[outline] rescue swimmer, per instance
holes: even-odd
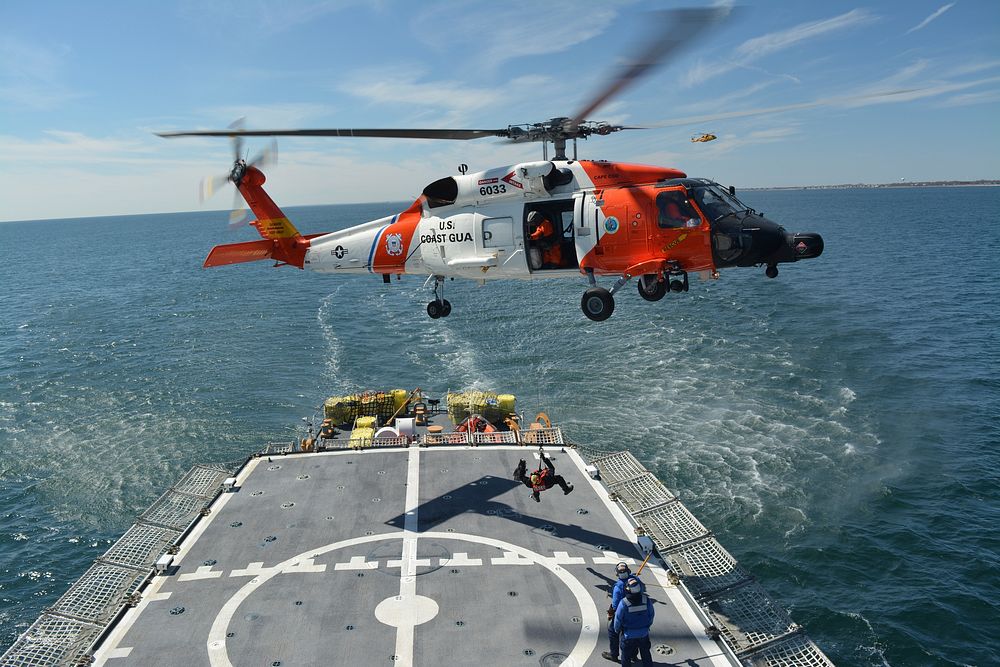
[[[521,482],[532,490],[531,497],[536,502],[540,502],[540,493],[557,485],[563,490],[564,495],[571,493],[574,487],[566,483],[563,477],[556,474],[554,465],[544,452],[540,454],[540,461],[545,463],[545,467],[532,472],[530,476],[526,476],[526,461],[521,459],[513,474],[513,479]]]

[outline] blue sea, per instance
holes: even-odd
[[[0,646],[5,648],[90,565],[168,485],[195,463],[238,460],[270,440],[288,440],[325,397],[363,388],[488,388],[516,394],[526,412],[544,408],[577,442],[629,449],[672,488],[838,665],[1000,665],[1000,188],[748,191],[743,199],[792,231],[819,231],[827,243],[822,258],[783,267],[777,280],[765,279],[762,269],[730,269],[717,281],[692,281],[691,291],[648,304],[628,284],[608,322],[592,323],[578,309],[585,281],[447,283],[452,317],[431,321],[423,309],[429,298],[418,275],[385,286],[377,275],[336,279],[261,263],[201,270],[201,263],[212,244],[254,239],[252,231],[225,232],[225,213],[208,212],[0,224]],[[286,211],[303,233],[327,231],[395,212],[405,203],[291,208]]]

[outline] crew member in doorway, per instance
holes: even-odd
[[[624,597],[617,607],[613,623],[615,631],[620,634],[620,648],[621,666],[630,667],[637,654],[641,657],[642,667],[652,667],[653,663],[651,657],[649,631],[654,615],[652,602],[644,592],[642,585],[636,577],[632,576],[627,579]]]
[[[534,249],[540,250],[540,253],[533,250],[530,254],[533,269],[551,269],[560,268],[562,264],[562,253],[561,240],[553,223],[542,213],[538,211],[532,211],[528,217],[529,237],[533,244]]]
[[[531,497],[535,502],[540,502],[540,492],[551,488],[556,485],[560,486],[566,496],[573,490],[573,486],[567,484],[563,477],[555,473],[555,468],[551,461],[546,455],[542,454],[541,458],[546,468],[532,472],[530,476],[526,475],[526,462],[522,458],[513,474],[513,478],[532,489]]]
[[[608,621],[609,650],[602,652],[602,657],[617,663],[620,659],[620,637],[614,626],[614,618],[618,605],[625,596],[626,584],[629,579],[639,581],[642,593],[646,589],[637,575],[633,575],[627,563],[623,561],[616,564],[616,573],[617,579],[611,593],[611,603],[607,611]]]

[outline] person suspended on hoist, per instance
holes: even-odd
[[[546,454],[540,453],[540,461],[545,463],[545,468],[540,467],[529,476],[526,473],[526,461],[521,459],[513,474],[514,479],[521,482],[526,486],[532,489],[531,497],[536,502],[540,502],[540,492],[551,488],[557,484],[566,495],[573,491],[573,486],[566,483],[563,477],[556,474],[554,465]]]

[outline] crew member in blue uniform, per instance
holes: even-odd
[[[639,580],[638,576],[632,574],[628,564],[623,561],[616,564],[616,571],[617,579],[611,593],[611,603],[607,611],[608,621],[609,650],[601,653],[603,658],[619,663],[620,657],[620,637],[614,626],[614,615],[619,604],[625,595],[626,583],[629,578]],[[640,580],[641,591],[644,592],[645,588]]]
[[[637,654],[641,655],[642,667],[653,667],[650,648],[649,631],[654,615],[652,602],[644,592],[638,579],[633,576],[626,581],[625,595],[616,610],[614,620],[614,629],[620,633],[620,646],[621,666],[630,667]]]

